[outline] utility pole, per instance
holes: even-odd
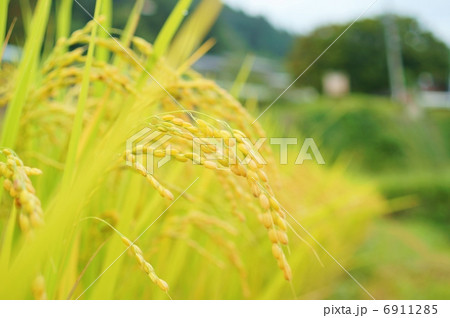
[[[406,104],[407,100],[407,92],[406,88],[403,64],[401,46],[400,38],[395,18],[392,14],[386,14],[383,19],[385,32],[386,52],[392,99],[402,103],[402,104]]]
[[[449,60],[448,73],[449,71],[448,77],[447,100],[447,105],[449,109],[450,107],[450,49],[448,49],[448,51],[449,57],[448,55]]]

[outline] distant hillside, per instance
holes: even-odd
[[[216,24],[212,30],[211,35],[218,40],[216,51],[251,51],[263,55],[277,57],[283,57],[289,52],[293,39],[292,35],[284,31],[276,30],[264,17],[253,17],[246,14],[241,11],[237,11],[225,5]]]
[[[219,54],[229,52],[239,52],[250,51],[256,54],[271,57],[284,57],[288,52],[293,39],[293,36],[286,32],[275,29],[268,21],[261,17],[251,17],[242,12],[233,9],[225,5],[217,22],[208,37],[213,37],[217,40],[217,44],[213,49],[214,54]],[[153,42],[164,22],[177,2],[176,0],[151,0],[151,5],[147,7],[147,15],[143,15],[138,29],[137,34]],[[123,28],[126,22],[134,1],[124,0],[114,0],[114,27],[119,29]],[[86,15],[78,6],[74,5],[74,18],[77,27],[80,27],[90,19]],[[93,13],[95,2],[91,0],[78,0],[85,7]],[[193,10],[199,1],[194,1]]]

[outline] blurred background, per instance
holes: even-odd
[[[371,181],[390,204],[390,213],[379,220],[357,255],[357,265],[353,271],[367,289],[384,298],[449,298],[450,272],[450,23],[450,2],[442,0],[425,1],[375,1],[343,1],[321,0],[313,1],[226,0],[221,14],[207,37],[218,41],[209,53],[196,63],[195,69],[206,76],[214,79],[225,88],[230,89],[238,73],[247,78],[240,97],[243,103],[250,103],[256,116],[265,109],[301,74],[308,69],[295,83],[261,118],[262,122],[276,121],[286,135],[294,133],[315,139],[327,165],[342,165],[349,176]],[[176,0],[147,0],[137,34],[152,43],[175,4]],[[13,36],[5,52],[4,60],[13,63],[20,58],[20,50],[27,30],[22,27],[21,19],[29,19],[28,12],[20,11],[19,5],[26,0],[14,0],[10,5],[8,26],[17,18]],[[123,29],[134,1],[116,0],[114,4],[113,28]],[[360,291],[349,278],[329,298],[354,298]],[[73,30],[81,28],[90,18],[77,6],[73,6]],[[311,64],[365,9],[368,9],[309,70]],[[79,0],[90,12],[94,11],[95,1]],[[50,23],[49,33],[56,33],[55,24]]]

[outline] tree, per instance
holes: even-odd
[[[350,77],[352,90],[356,92],[373,93],[389,93],[389,80],[388,75],[383,17],[372,19],[367,19],[356,22],[296,84],[312,86],[320,89],[322,76],[329,71],[345,71]],[[407,85],[412,86],[416,85],[419,74],[428,73],[433,76],[435,87],[441,89],[446,89],[449,71],[449,52],[448,47],[431,33],[422,29],[415,19],[407,17],[395,17],[401,40],[402,57],[405,70]],[[288,59],[288,67],[294,76],[298,76],[343,32],[348,25],[331,25],[318,28],[309,34],[297,38]]]

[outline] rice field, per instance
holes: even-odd
[[[279,152],[266,144],[256,148],[256,140],[277,136],[282,131],[270,117],[254,122],[260,112],[242,105],[238,97],[246,76],[237,76],[235,89],[229,92],[193,70],[191,66],[211,48],[213,40],[204,39],[222,7],[219,1],[203,1],[186,17],[191,0],[179,1],[153,44],[135,35],[144,0],[137,0],[124,30],[111,30],[111,0],[98,0],[90,23],[70,34],[70,7],[77,4],[70,0],[60,0],[56,16],[57,33],[51,38],[47,29],[53,1],[39,0],[34,8],[21,8],[29,14],[28,31],[19,65],[0,63],[0,107],[5,111],[1,126],[0,176],[3,186],[0,192],[0,299],[298,299],[331,297],[344,280],[351,280],[325,249],[347,269],[352,269],[355,254],[380,216],[389,212],[389,206],[372,184],[347,176],[343,165],[279,165]],[[7,43],[15,27],[6,24],[8,0],[0,0],[0,43]],[[223,141],[220,157],[211,140]],[[203,150],[198,153],[191,147],[196,141]],[[169,156],[170,160],[160,167],[153,167]],[[259,162],[257,152],[265,158],[265,164]],[[361,298],[371,298],[361,290]]]

